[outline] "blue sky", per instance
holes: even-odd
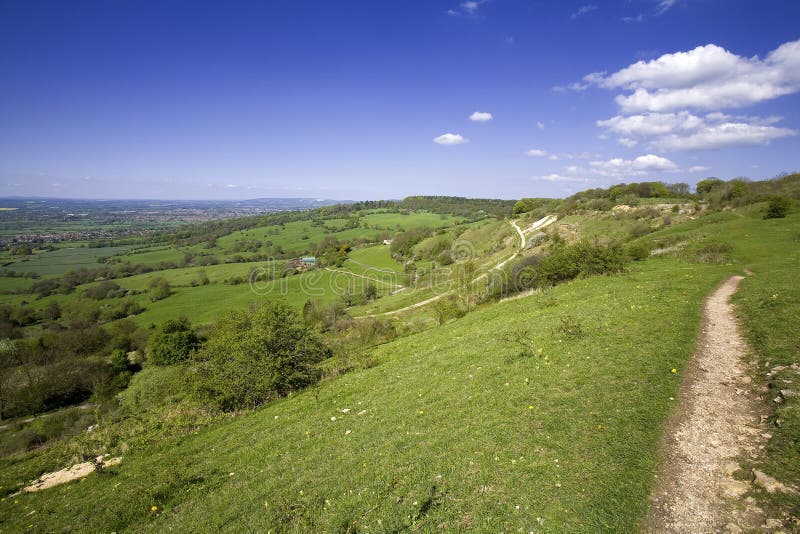
[[[182,1],[25,2],[0,0],[0,194],[97,198],[239,198],[304,196],[346,199],[397,198],[414,193],[493,197],[562,196],[587,188],[640,180],[696,181],[706,176],[764,178],[799,169],[800,123],[800,1],[646,0],[537,2],[529,0],[413,0],[212,2]]]

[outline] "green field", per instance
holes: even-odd
[[[61,275],[73,270],[84,268],[96,268],[104,266],[95,260],[100,257],[107,257],[122,253],[131,248],[130,246],[119,246],[117,247],[87,248],[79,247],[59,248],[55,250],[38,252],[34,255],[6,266],[7,269],[23,272],[33,272],[44,276],[49,275]]]

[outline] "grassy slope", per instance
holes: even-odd
[[[306,392],[200,434],[148,451],[132,451],[113,476],[94,477],[41,494],[22,496],[0,508],[12,528],[31,521],[40,526],[74,525],[91,530],[159,528],[212,529],[246,519],[250,528],[277,526],[324,530],[340,528],[369,511],[361,524],[378,530],[402,528],[416,518],[429,528],[442,523],[453,529],[460,523],[482,528],[533,528],[540,516],[546,526],[573,529],[628,529],[643,517],[656,456],[660,425],[667,414],[680,377],[669,370],[682,368],[691,352],[703,296],[732,268],[658,260],[636,267],[630,275],[579,281],[539,295],[486,307],[446,326],[390,343],[376,350],[377,367],[325,383],[317,394]],[[507,360],[516,350],[499,340],[500,334],[517,327],[529,327],[549,359]],[[583,339],[569,340],[553,332],[565,312],[579,317],[587,332]],[[37,513],[29,519],[7,514],[26,506]],[[160,515],[149,512],[152,505],[168,511]],[[435,501],[425,505],[431,491]]]
[[[627,275],[579,280],[533,296],[484,307],[458,321],[384,345],[375,351],[378,366],[327,382],[320,387],[202,432],[146,450],[131,450],[114,473],[0,503],[0,528],[16,531],[29,525],[48,531],[68,526],[89,530],[204,530],[217,529],[344,530],[355,521],[359,530],[395,531],[416,523],[423,529],[471,527],[492,531],[542,528],[555,531],[633,530],[645,513],[662,423],[669,412],[682,370],[692,351],[702,300],[722,278],[746,265],[757,273],[744,281],[739,299],[749,333],[764,356],[796,350],[797,293],[797,214],[784,221],[763,221],[755,214],[724,214],[654,234],[646,239],[682,232],[692,238],[731,241],[735,265],[694,264],[679,258],[653,259],[634,265]],[[514,359],[515,349],[500,340],[503,333],[519,327],[529,328],[547,358]],[[558,334],[559,319],[567,313],[581,320],[586,334],[576,340]],[[778,452],[772,464],[791,483],[793,443]],[[764,299],[779,287],[770,315],[763,313]],[[771,321],[784,319],[789,326],[774,328]],[[19,482],[2,475],[2,486]]]

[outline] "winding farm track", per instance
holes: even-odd
[[[739,275],[726,279],[708,298],[703,309],[702,327],[693,358],[685,372],[678,403],[669,422],[662,442],[661,463],[645,531],[659,533],[741,531],[757,527],[759,510],[741,500],[750,487],[749,482],[734,478],[733,474],[739,470],[738,460],[746,455],[754,458],[765,439],[761,432],[758,405],[748,385],[747,365],[743,359],[750,350],[740,332],[733,306],[729,301],[743,278]]]
[[[515,230],[520,238],[520,247],[510,257],[502,261],[487,271],[472,280],[473,283],[487,277],[489,271],[496,270],[501,268],[520,254],[520,252],[524,251],[527,243],[525,231],[530,232],[543,228],[551,224],[557,220],[556,215],[548,215],[534,223],[524,231],[520,228],[515,220],[510,220],[509,223]],[[372,317],[392,315],[419,308],[436,301],[453,292],[451,290],[410,305],[394,310],[361,316],[364,317]]]

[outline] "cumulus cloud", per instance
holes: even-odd
[[[631,148],[635,147],[638,143],[639,142],[634,139],[629,138],[625,137],[622,137],[617,140],[619,144],[620,144],[626,147]]]
[[[598,126],[604,128],[610,133],[622,136],[618,142],[627,146],[636,143],[635,137],[648,139],[651,147],[664,151],[683,150],[706,150],[741,145],[753,145],[766,144],[775,139],[797,134],[794,130],[771,126],[781,117],[770,117],[764,118],[740,116],[736,117],[719,112],[713,112],[701,117],[686,111],[675,113],[650,113],[625,116],[621,115],[605,120],[596,121]]]
[[[643,155],[631,160],[627,160],[622,158],[615,158],[605,161],[594,161],[590,162],[591,168],[599,174],[606,176],[620,177],[625,176],[640,176],[645,175],[651,172],[665,172],[674,171],[678,169],[677,165],[669,159],[652,154]]]
[[[616,116],[606,120],[597,121],[597,126],[604,128],[613,133],[625,136],[650,136],[661,135],[677,131],[694,131],[704,123],[702,119],[686,111],[678,113],[654,113],[626,116]]]
[[[491,121],[493,118],[492,114],[488,112],[484,112],[474,111],[469,117],[470,120],[474,122],[484,122]]]
[[[673,134],[659,138],[653,144],[663,150],[707,150],[740,145],[766,145],[771,141],[778,138],[796,135],[796,131],[790,129],[744,123],[723,123],[715,125],[709,125],[689,135],[679,135]]]
[[[531,156],[540,157],[544,157],[548,155],[547,151],[540,149],[531,149],[526,152],[526,155]]]
[[[630,93],[617,95],[616,102],[624,113],[661,112],[683,109],[718,109],[743,107],[800,91],[800,40],[782,44],[763,59],[756,57],[748,58],[734,54],[719,46],[712,44],[697,47],[690,51],[665,54],[654,60],[637,62],[609,75],[605,73],[592,73],[584,77],[583,82],[610,89],[621,89]]]
[[[434,138],[433,141],[434,142],[441,145],[454,145],[463,144],[469,141],[460,134],[446,133],[441,135]]]
[[[580,17],[598,9],[598,6],[593,4],[589,4],[581,7],[575,12],[570,16],[570,19],[574,20]]]

